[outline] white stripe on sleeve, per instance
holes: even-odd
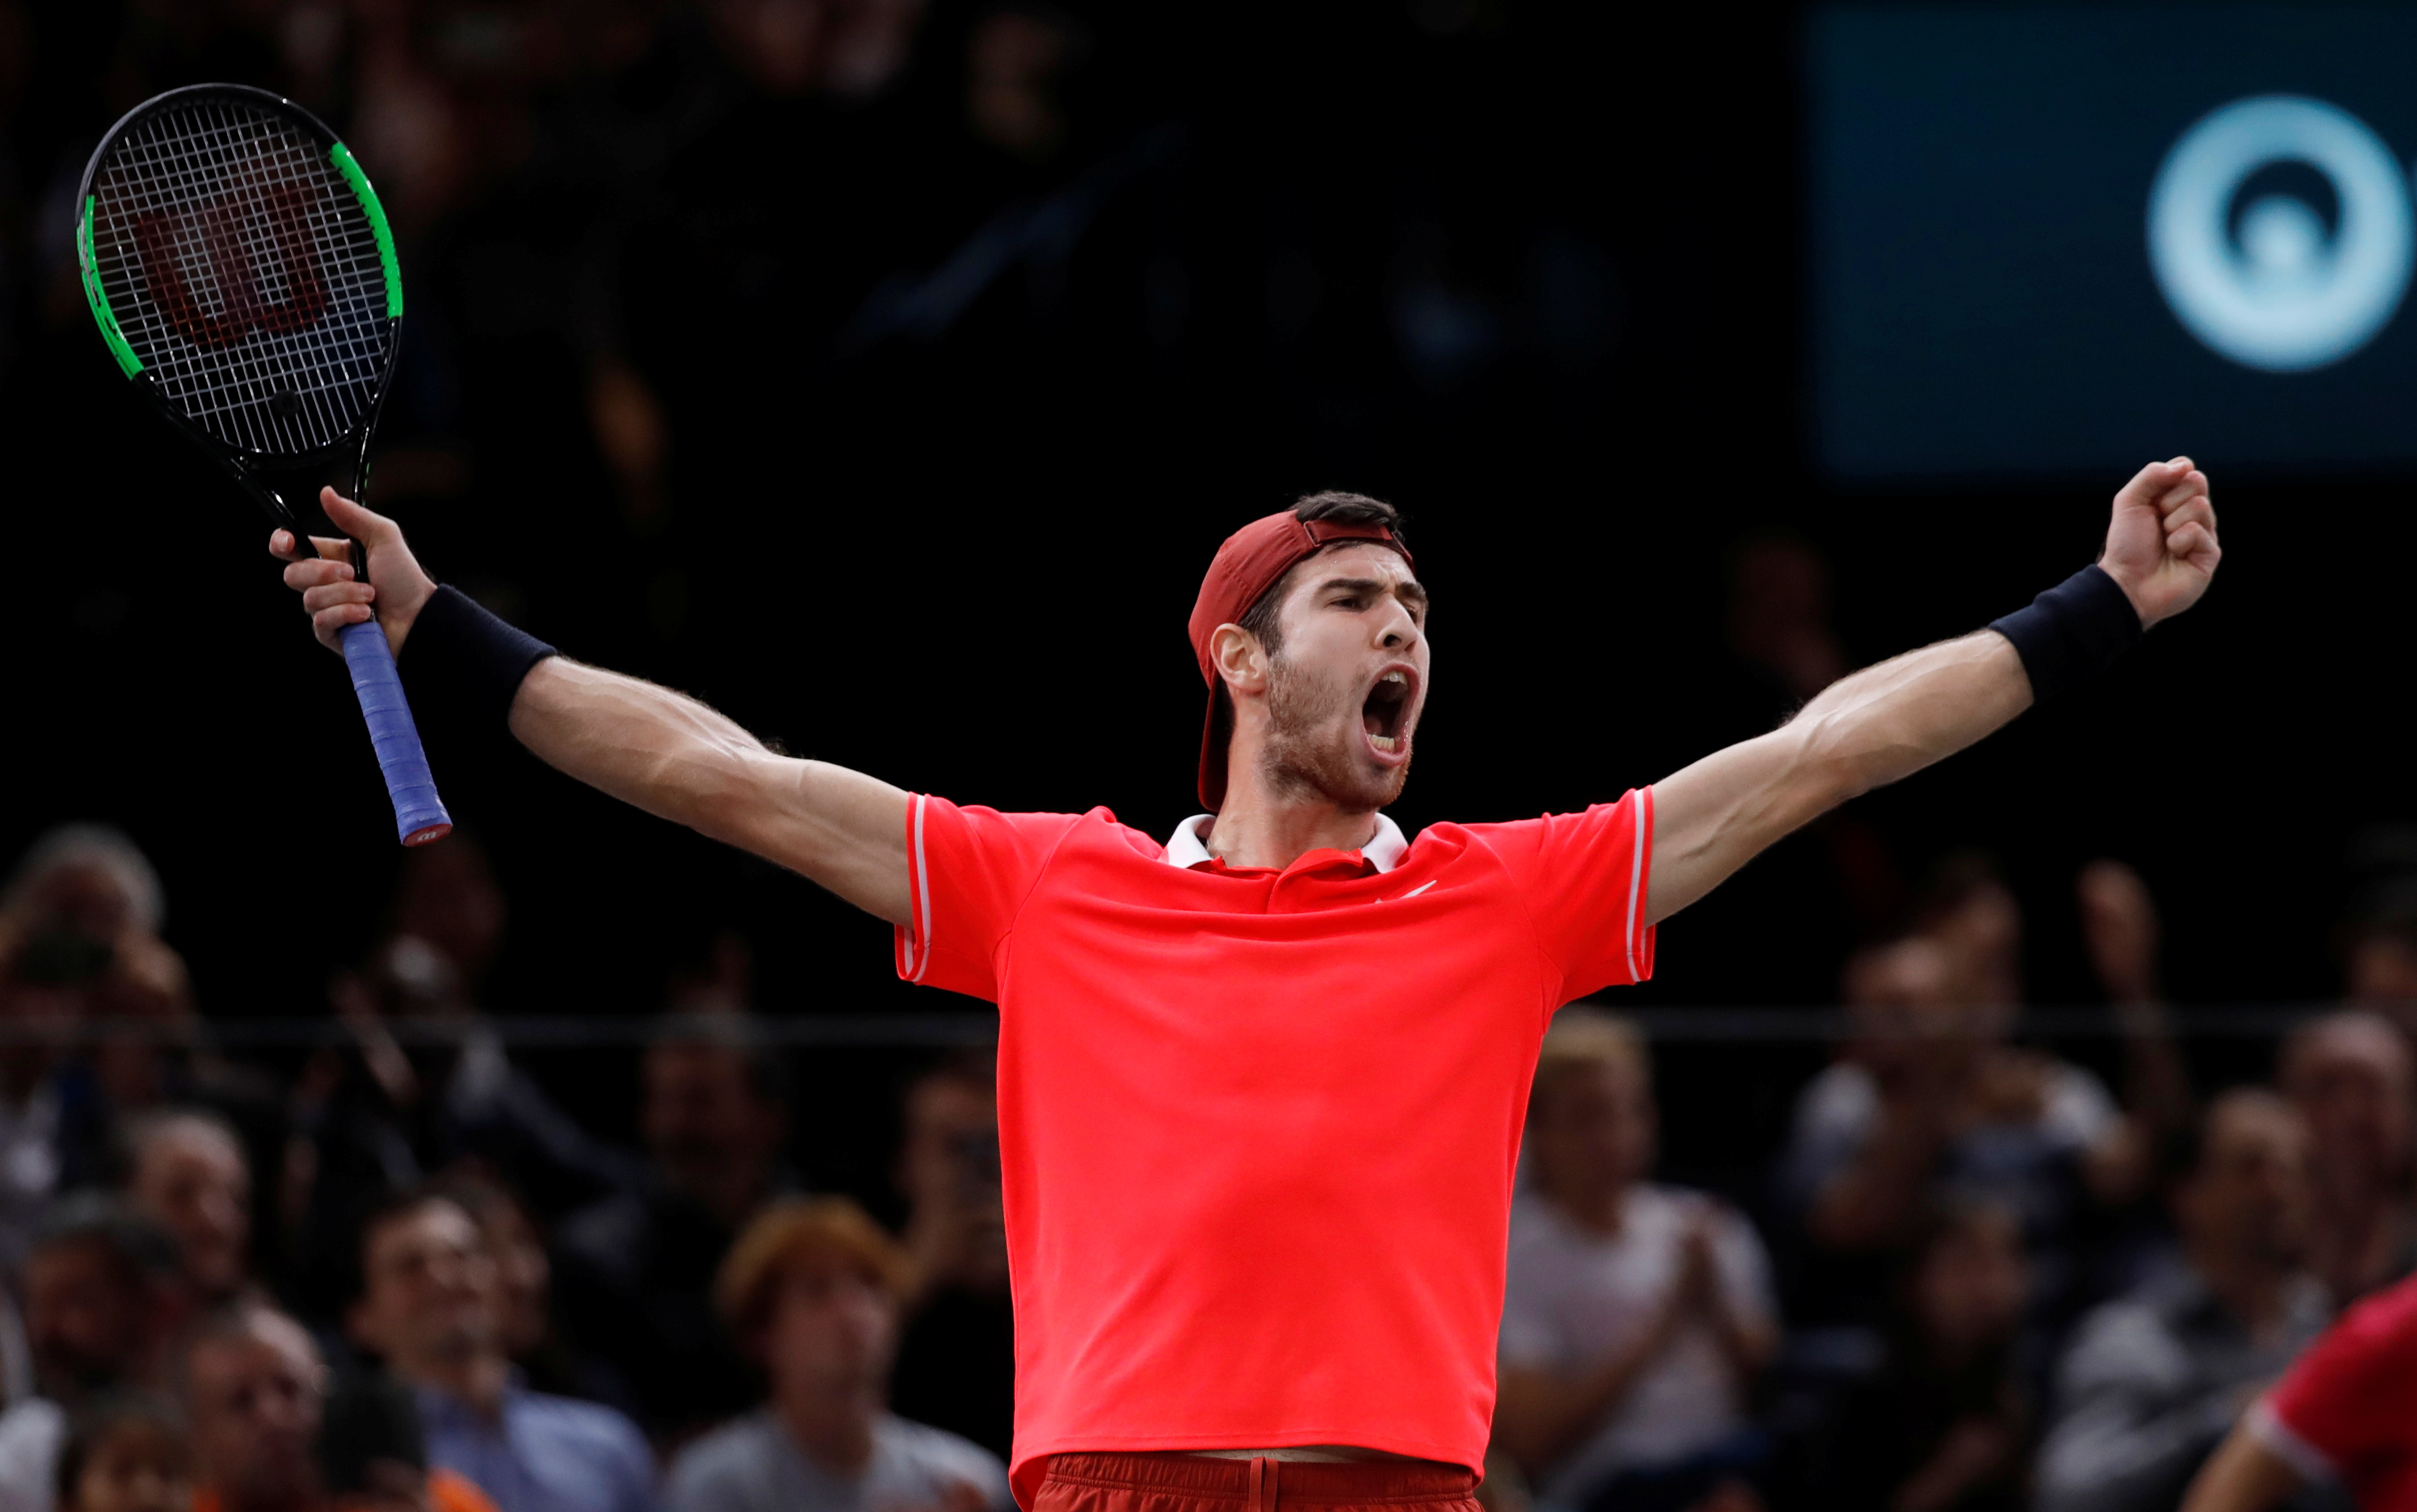
[[[913,840],[913,875],[916,890],[912,905],[915,939],[920,943],[921,953],[907,979],[920,982],[928,967],[932,952],[929,888],[924,844],[925,794],[917,794],[912,800],[914,807]]]
[[[1648,847],[1651,844],[1651,787],[1639,790],[1634,836],[1632,848],[1632,878],[1625,935],[1626,959],[1632,983],[1639,978],[1638,924],[1641,914],[1643,868]]]
[[[2305,1481],[2320,1484],[2339,1480],[2338,1469],[2328,1456],[2295,1431],[2274,1413],[2268,1399],[2262,1397],[2251,1406],[2245,1421],[2246,1431],[2252,1439],[2282,1459]]]

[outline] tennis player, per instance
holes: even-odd
[[[899,975],[997,1003],[1003,1190],[1016,1311],[1017,1403],[1011,1477],[1020,1503],[1058,1512],[1167,1512],[1191,1505],[1467,1504],[1488,1440],[1513,1171],[1526,1098],[1546,1021],[1562,1003],[1650,975],[1656,929],[1773,842],[1839,803],[1959,751],[2101,666],[2204,593],[2220,555],[2206,476],[2181,457],[2146,467],[2120,491],[2099,562],[1984,630],[1905,655],[1839,681],[1783,727],[1585,811],[1501,824],[1437,824],[1410,839],[1382,810],[1404,788],[1430,685],[1429,604],[1391,507],[1353,494],[1320,494],[1241,528],[1217,551],[1189,622],[1208,694],[1196,815],[1162,844],[1095,809],[1085,814],[1004,813],[907,792],[835,764],[783,757],[694,699],[557,655],[425,575],[393,522],[328,493],[331,519],[369,547],[370,581],[271,539],[324,643],[376,609],[416,701],[443,698],[494,720],[547,763],[609,794],[790,868],[893,926]]]

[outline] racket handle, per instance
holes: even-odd
[[[383,629],[373,620],[346,627],[341,633],[342,647],[396,815],[399,839],[405,846],[418,846],[446,837],[453,826],[440,798]]]

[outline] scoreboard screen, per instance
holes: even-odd
[[[2231,471],[2400,470],[2417,462],[2417,310],[2409,295],[2417,245],[2411,178],[2417,149],[2417,8],[2151,8],[1871,7],[1817,8],[1806,31],[1813,443],[1824,469],[1846,481],[2103,473],[2181,452]]]

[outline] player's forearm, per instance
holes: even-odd
[[[1874,789],[1893,783],[1978,742],[2025,711],[2032,702],[2031,687],[2014,647],[2002,635],[1985,630],[1918,650],[1848,676],[1819,695],[1786,728],[1800,734],[1796,761],[1804,775],[1805,803],[1816,814]]]
[[[693,699],[654,684],[554,656],[532,667],[512,699],[509,719],[511,733],[548,764],[616,798],[795,870],[857,906],[894,924],[910,921],[903,837],[906,794],[887,783],[829,764],[782,757],[732,719]]]
[[[532,752],[562,772],[648,812],[725,839],[757,783],[758,763],[776,759],[745,729],[703,703],[658,685],[554,656],[537,664],[523,681],[510,707],[509,731]]]
[[[1695,900],[1774,842],[1849,798],[1904,778],[1982,739],[2029,707],[2032,694],[2021,659],[2003,635],[1984,631],[1907,654],[1850,675],[1821,693],[1785,727],[1701,760],[1654,786],[1656,824],[1647,915],[1656,923]]]

